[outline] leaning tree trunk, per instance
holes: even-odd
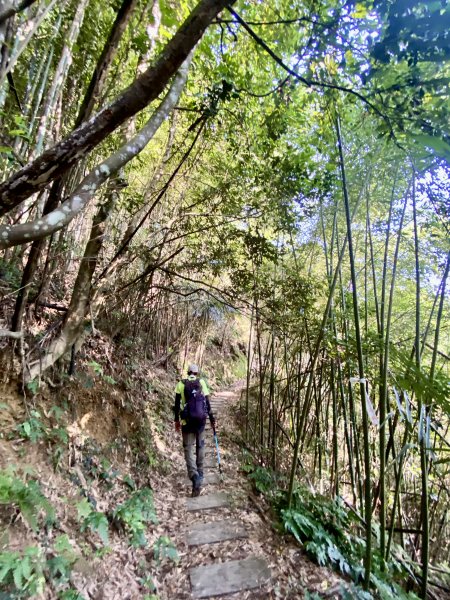
[[[0,186],[0,216],[4,215],[34,193],[46,187],[49,182],[60,177],[130,117],[137,113],[158,97],[170,79],[177,71],[189,55],[211,22],[219,12],[232,2],[225,0],[201,0],[174,36],[168,43],[153,65],[133,82],[112,104],[100,111],[95,118],[82,125],[67,137],[45,152],[38,158],[21,169]]]
[[[84,210],[102,184],[122,169],[125,165],[139,154],[147,145],[176,105],[187,80],[187,74],[192,58],[192,52],[181,66],[172,83],[171,87],[159,106],[141,130],[130,140],[126,142],[115,152],[94,168],[77,186],[64,202],[55,210],[31,222],[11,226],[7,225],[0,226],[0,248],[5,248],[44,238],[62,229]],[[192,148],[201,130],[200,129],[191,147]]]
[[[94,235],[95,226],[99,227],[106,219],[98,223],[94,222],[93,232],[85,254],[86,257],[95,256],[95,263],[90,274],[92,262],[88,262],[88,268],[84,269],[80,268],[72,296],[72,300],[60,335],[51,345],[44,358],[33,365],[25,376],[26,380],[31,381],[56,362],[76,341],[80,335],[86,313],[88,297],[91,293],[91,282],[96,263],[96,258],[101,246],[101,236],[99,231],[100,245],[95,255],[97,241]],[[121,167],[144,148],[176,105],[186,83],[188,71],[192,57],[192,52],[181,67],[175,78],[169,91],[159,107],[135,139],[124,146],[115,154],[104,162],[93,174],[95,180],[102,176],[106,179],[117,172]],[[92,198],[97,188],[92,182],[88,185],[85,177],[83,188],[86,201]],[[57,212],[64,216],[68,214],[63,206],[40,219],[41,227],[45,227],[42,223]],[[76,195],[63,204],[70,206],[76,201],[78,211],[81,198]],[[90,293],[86,297],[86,289]]]
[[[138,0],[124,0],[117,14],[115,21],[94,71],[76,120],[75,127],[77,127],[91,116],[96,100],[103,91],[107,73],[112,61],[116,55],[119,43]],[[29,284],[34,278],[40,255],[45,244],[44,240],[37,240],[33,242],[23,274],[19,293],[17,297],[12,323],[12,331],[19,331],[21,328],[23,316],[29,293]],[[63,186],[63,179],[54,180],[43,214],[45,215],[55,210],[59,202]]]
[[[108,200],[100,207],[94,219],[89,240],[86,246],[83,258],[80,263],[78,274],[75,282],[70,304],[66,314],[60,334],[51,344],[43,358],[31,365],[25,376],[25,381],[31,381],[40,375],[66,353],[78,339],[82,333],[89,308],[92,286],[92,280],[98,260],[99,253],[102,247],[107,220],[113,208],[117,192],[110,190]]]

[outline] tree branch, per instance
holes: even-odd
[[[56,209],[42,216],[34,222],[22,224],[0,226],[0,249],[22,244],[34,240],[40,239],[52,234],[66,226],[74,217],[81,213],[103,183],[144,149],[178,101],[187,79],[187,75],[192,56],[192,52],[180,68],[165,98],[144,127],[132,138],[124,144],[112,155],[105,160],[88,174],[81,182],[70,196]]]
[[[16,339],[21,339],[23,336],[23,332],[19,331],[20,332],[11,331],[3,329],[0,329],[0,337],[6,337]]]
[[[12,176],[0,186],[0,216],[4,215],[34,193],[46,187],[49,182],[59,177],[93,149],[130,117],[137,113],[158,97],[171,77],[176,73],[197,43],[212,20],[231,0],[201,0],[165,47],[155,62],[126,89],[122,94],[90,120],[82,125],[68,136]]]
[[[272,57],[274,61],[297,80],[309,87],[317,86],[318,87],[338,90],[355,96],[361,100],[386,122],[390,130],[391,134],[395,137],[393,131],[391,123],[387,116],[382,113],[379,109],[362,94],[350,88],[338,85],[305,78],[301,76],[287,65],[283,61],[266,43],[263,39],[254,32],[249,26],[231,7],[227,7],[227,10],[231,13],[247,32],[256,42],[260,46]]]
[[[282,19],[270,21],[246,21],[247,24],[253,26],[268,26],[282,24],[287,24],[285,25],[293,24],[301,22],[306,22],[315,25],[322,25],[327,28],[327,25],[323,24],[313,19],[306,17],[298,17],[296,18],[286,19]],[[218,17],[212,24],[237,24],[240,22],[237,20],[223,19]]]

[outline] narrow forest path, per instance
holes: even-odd
[[[155,536],[166,535],[175,543],[180,557],[179,563],[173,568],[161,568],[157,582],[158,596],[163,600],[183,600],[226,596],[233,600],[261,600],[269,598],[303,598],[307,590],[319,592],[322,597],[334,598],[342,580],[328,570],[311,563],[290,537],[278,534],[272,527],[269,515],[260,499],[255,497],[245,476],[240,470],[241,451],[235,440],[232,406],[239,400],[240,391],[238,387],[216,393],[211,400],[218,420],[222,469],[223,475],[219,475],[212,429],[207,424],[205,480],[201,495],[196,498],[190,498],[191,484],[187,477],[182,451],[181,437],[174,435],[173,446],[167,451],[175,467],[168,478],[155,487],[155,502],[160,520]]]

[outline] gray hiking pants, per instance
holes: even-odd
[[[203,428],[203,431],[195,433],[182,432],[184,453],[188,474],[188,476],[192,481],[195,476],[199,475],[203,476],[203,467],[205,452],[205,432]]]

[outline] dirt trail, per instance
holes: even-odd
[[[226,597],[234,600],[278,598],[286,599],[303,598],[306,591],[318,592],[321,597],[336,598],[342,580],[329,570],[313,564],[293,542],[291,537],[278,534],[271,525],[270,515],[261,498],[256,498],[246,477],[240,470],[241,450],[233,440],[236,436],[231,407],[239,401],[240,389],[234,388],[217,393],[212,399],[218,410],[218,420],[223,478],[216,483],[204,486],[201,497],[219,492],[226,493],[229,498],[229,507],[191,512],[186,511],[187,499],[190,495],[191,485],[187,478],[183,456],[181,437],[174,435],[172,447],[168,450],[174,469],[168,477],[154,483],[155,501],[161,525],[154,531],[155,539],[161,535],[169,536],[175,543],[181,559],[176,567],[161,571],[156,581],[159,597],[163,600],[186,600],[202,596],[192,594],[189,572],[192,568],[256,557],[262,558],[270,569],[271,579],[258,588],[227,594]],[[229,519],[243,524],[248,537],[188,547],[186,537],[188,530],[195,524],[204,523],[204,532],[212,522],[224,521]],[[214,465],[216,460],[212,431],[207,432],[207,456],[209,464]],[[215,465],[212,470],[219,472]]]
[[[70,575],[70,585],[86,598],[98,600],[141,600],[148,597],[163,600],[194,600],[202,595],[192,593],[190,569],[252,558],[262,559],[252,571],[260,571],[263,586],[226,595],[231,599],[287,599],[304,598],[306,590],[319,592],[320,597],[336,597],[331,591],[338,588],[341,580],[331,572],[310,562],[289,536],[279,535],[272,526],[270,512],[262,497],[256,497],[249,481],[241,471],[242,450],[234,440],[239,439],[232,406],[239,401],[240,389],[236,387],[214,394],[212,402],[217,408],[223,478],[219,478],[212,431],[207,431],[207,457],[210,467],[205,473],[208,482],[202,491],[200,501],[212,494],[226,494],[228,507],[191,512],[186,509],[191,490],[182,453],[182,439],[172,428],[172,423],[150,419],[148,433],[155,451],[150,455],[142,454],[142,463],[137,463],[127,444],[127,433],[120,420],[123,410],[120,404],[105,404],[87,395],[82,399],[77,395],[72,425],[66,427],[70,437],[71,456],[63,455],[57,469],[52,461],[54,448],[48,440],[42,439],[35,443],[14,437],[0,440],[0,468],[15,465],[19,470],[31,466],[42,491],[55,508],[57,517],[55,530],[32,531],[25,520],[7,512],[0,516],[0,529],[5,525],[1,549],[21,551],[28,546],[50,547],[58,535],[67,534],[77,558]],[[151,486],[159,524],[148,526],[146,546],[133,547],[124,532],[110,527],[110,538],[106,548],[97,534],[87,530],[81,532],[76,506],[87,493],[96,503],[96,510],[110,514],[131,495],[124,478],[129,472],[140,486]],[[214,525],[231,519],[245,537],[188,547],[187,533],[194,525],[209,536]],[[104,450],[93,436],[115,418],[118,422],[114,449],[110,448],[108,466],[102,466]],[[9,420],[5,421],[3,431],[13,435],[18,422],[26,418],[20,411],[19,397],[8,399],[10,410],[2,412]],[[180,559],[176,565],[168,555],[157,558],[156,549],[166,543],[175,545]],[[171,385],[165,382],[158,395],[167,410],[166,398],[171,394]],[[42,599],[54,600],[61,595],[51,586],[47,586]],[[41,415],[48,411],[49,401],[42,398]],[[96,425],[93,431],[80,429],[82,423]],[[219,574],[205,579],[221,581]],[[154,413],[154,399],[148,405]],[[99,476],[104,470],[109,479]],[[105,435],[104,443],[112,440]]]

